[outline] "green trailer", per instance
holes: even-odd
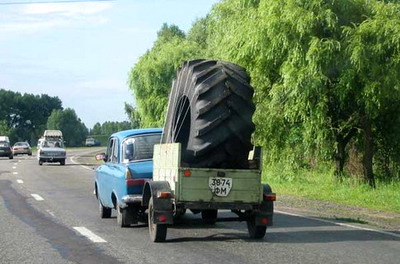
[[[181,160],[181,143],[167,143],[155,145],[153,159],[153,180],[145,183],[142,204],[148,208],[148,217],[150,237],[153,242],[160,242],[166,240],[167,226],[173,224],[174,218],[189,210],[195,213],[200,213],[205,224],[212,224],[218,221],[246,221],[250,238],[264,238],[267,227],[273,225],[273,204],[275,196],[270,187],[261,183],[261,170],[260,166],[261,154],[260,147],[250,151],[249,158],[250,169],[228,169],[206,168],[196,168],[185,166]],[[233,218],[218,218],[218,210],[230,210],[237,215]]]

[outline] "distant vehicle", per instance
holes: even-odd
[[[85,146],[91,147],[94,146],[99,146],[100,144],[101,143],[97,140],[91,137],[88,137],[85,142]]]
[[[0,141],[0,157],[8,157],[9,159],[13,159],[13,153],[9,142],[5,141]],[[2,139],[4,139],[3,137]]]
[[[141,206],[142,192],[145,182],[152,178],[153,166],[153,147],[160,142],[162,129],[155,128],[151,129],[137,129],[118,132],[111,135],[108,142],[107,153],[95,155],[97,160],[104,160],[106,163],[98,167],[96,171],[95,184],[95,194],[98,199],[100,215],[101,218],[109,218],[113,209],[117,210],[117,219],[118,225],[122,227],[137,223],[141,219],[143,219],[146,208]]]
[[[64,142],[62,132],[59,130],[46,130],[43,135],[38,142],[38,149],[37,154],[38,164],[41,165],[45,162],[52,162],[50,163],[58,162],[62,165],[65,165],[66,155],[66,151],[64,147]]]
[[[9,136],[0,136],[0,142],[6,142],[10,143],[10,141],[8,137]]]
[[[20,154],[28,154],[30,157],[32,154],[32,150],[29,144],[30,143],[24,142],[16,142],[12,148],[12,151],[14,156]]]

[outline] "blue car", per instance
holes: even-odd
[[[106,153],[96,155],[96,160],[104,160],[105,164],[98,167],[96,171],[95,184],[95,194],[99,203],[100,218],[110,218],[112,209],[116,209],[118,226],[125,227],[140,222],[145,221],[145,208],[141,206],[143,187],[146,181],[152,179],[153,165],[153,151],[154,145],[160,143],[162,133],[162,129],[156,128],[149,129],[135,129],[118,132],[113,134],[109,139]]]

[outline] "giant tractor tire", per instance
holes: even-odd
[[[227,62],[210,60],[192,60],[184,63],[175,80],[170,93],[168,110],[164,129],[163,142],[168,143],[180,142],[182,146],[182,165],[192,167],[223,168],[230,168],[235,169],[248,168],[248,153],[252,149],[251,136],[255,128],[252,118],[255,108],[252,100],[253,94],[253,89],[250,85],[250,79],[244,68]]]

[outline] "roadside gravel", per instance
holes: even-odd
[[[400,234],[400,213],[379,211],[371,209],[344,205],[325,201],[305,199],[305,198],[277,194],[277,201],[275,204],[275,209],[283,211],[305,215],[315,217],[326,218],[346,222],[364,224],[370,225]]]

